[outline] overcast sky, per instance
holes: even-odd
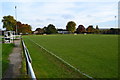
[[[33,30],[34,30],[39,27],[40,28],[41,28],[48,25],[49,24],[53,24],[57,27],[55,28],[61,28],[65,29],[68,21],[74,21],[77,25],[76,27],[81,24],[85,26],[86,27],[88,27],[88,25],[94,25],[94,28],[96,24],[97,26],[98,24],[99,28],[113,28],[117,27],[117,17],[115,22],[115,16],[119,17],[118,16],[118,2],[119,0],[83,0],[48,0],[18,0],[1,0],[0,3],[0,18],[2,19],[3,16],[11,15],[15,17],[15,6],[17,6],[17,20],[27,24],[31,25]],[[2,29],[2,24],[0,21],[0,29]]]

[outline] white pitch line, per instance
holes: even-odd
[[[40,45],[34,41],[28,38],[28,39],[37,45],[41,48],[43,49],[52,55],[66,64],[72,68],[77,71],[81,74],[93,80],[96,80],[94,78],[82,72],[78,69],[73,66],[61,58],[57,56],[53,53],[44,48],[44,47]]]

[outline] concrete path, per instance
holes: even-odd
[[[20,71],[20,70],[22,63],[21,64],[22,60],[22,55],[21,57],[22,50],[20,46],[20,42],[22,41],[19,40],[15,40],[14,43],[15,43],[15,47],[14,47],[12,52],[9,56],[9,58],[10,62],[9,67],[5,74],[4,78],[20,78],[20,74],[21,76]]]

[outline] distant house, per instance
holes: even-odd
[[[103,32],[100,33],[105,34],[120,34],[120,28],[111,28],[109,29],[99,29]]]
[[[37,28],[34,32],[34,34],[44,34],[45,30],[44,32],[44,29],[40,28]]]
[[[38,31],[34,31],[33,34],[38,34]]]
[[[70,32],[64,29],[59,29],[57,30],[59,34],[68,34]]]
[[[2,36],[2,30],[0,28],[0,36]]]

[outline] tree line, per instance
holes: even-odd
[[[107,29],[99,29],[98,25],[97,24],[95,28],[94,29],[93,25],[89,25],[86,29],[83,25],[79,25],[76,29],[76,23],[73,21],[69,21],[66,26],[66,30],[61,29],[56,29],[54,25],[52,24],[50,24],[46,27],[42,28],[38,28],[34,31],[37,32],[34,34],[53,34],[58,33],[59,30],[62,31],[68,31],[65,33],[70,34],[76,33],[79,34],[85,34],[83,33],[92,34],[120,34],[120,29],[113,29],[115,28]]]
[[[38,28],[34,31],[36,31],[36,34],[44,34],[44,33],[48,34],[52,34],[59,33],[56,31],[60,31],[58,30],[63,31],[67,31],[68,34],[73,33],[79,33],[77,34],[82,33],[99,33],[99,29],[97,25],[95,30],[92,25],[88,26],[88,28],[86,28],[82,25],[79,25],[77,29],[76,28],[76,23],[73,21],[69,21],[66,26],[66,30],[60,29],[56,29],[54,25],[52,24],[50,24],[46,27],[42,28]]]
[[[25,24],[19,21],[16,21],[13,16],[7,15],[9,16],[4,16],[2,20],[3,24],[3,28],[6,28],[6,31],[16,31],[16,26],[17,28],[17,30],[20,35],[20,33],[25,34],[32,34],[30,33],[39,34],[54,34],[58,33],[59,30],[64,32],[64,31],[69,34],[74,33],[81,34],[85,33],[92,34],[90,33],[94,34],[92,33],[99,34],[120,34],[120,29],[113,29],[115,28],[101,30],[101,28],[100,30],[97,24],[95,29],[93,26],[94,25],[89,25],[86,29],[83,25],[79,25],[76,29],[76,23],[73,21],[69,21],[66,26],[66,29],[65,30],[61,29],[56,29],[56,27],[52,24],[50,24],[46,27],[42,28],[38,28],[34,31],[32,31],[32,27],[28,24]]]

